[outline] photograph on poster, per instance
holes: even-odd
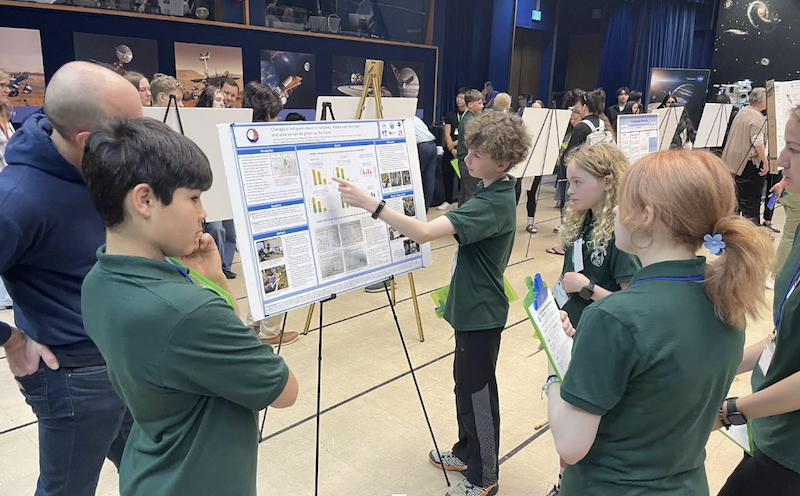
[[[710,69],[676,69],[654,68],[651,71],[647,110],[648,114],[665,103],[669,96],[673,98],[678,106],[684,106],[687,114],[695,129],[699,124],[706,98]]]
[[[241,107],[243,84],[243,74],[242,51],[240,47],[235,47],[175,42],[175,62],[177,78],[184,86],[186,91],[184,98],[184,106],[194,106],[198,97],[208,85],[220,86],[223,78],[229,77],[238,83],[240,90],[235,106]]]
[[[785,0],[761,1],[740,0],[723,0],[719,9],[713,59],[712,84],[732,84],[738,81],[748,79],[752,81],[754,86],[764,86],[766,80],[773,79],[780,81],[795,80],[800,78],[800,68],[795,57],[779,55],[795,52],[800,41],[800,32],[796,29],[800,22],[800,2]]]
[[[73,36],[75,60],[95,62],[123,75],[128,71],[137,71],[149,79],[158,71],[158,49],[157,42],[151,39],[105,35],[75,32]]]
[[[0,27],[0,67],[10,75],[11,92],[9,96],[11,103],[14,107],[39,107],[43,105],[45,81],[40,33],[38,29],[30,29]]]
[[[261,50],[260,71],[261,83],[272,86],[277,89],[285,108],[300,109],[314,109],[316,102],[315,79],[315,55],[303,53],[283,51]]]
[[[284,256],[283,245],[281,237],[273,237],[258,241],[255,243],[260,263],[282,258]]]
[[[270,267],[262,270],[262,282],[265,295],[276,291],[285,289],[289,287],[288,278],[286,272],[286,265],[277,265],[279,266]]]

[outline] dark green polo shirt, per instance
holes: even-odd
[[[590,243],[594,221],[590,209],[579,236],[584,240],[583,249],[584,269],[582,273],[598,286],[613,292],[621,290],[620,284],[629,282],[633,276],[642,266],[637,257],[616,248],[614,237],[610,240],[605,252],[595,252]],[[582,313],[593,301],[583,299],[575,292],[563,308],[568,314],[572,323],[577,327]],[[574,271],[573,254],[575,244],[571,243],[565,247],[565,253],[562,274]]]
[[[444,318],[458,331],[487,330],[505,326],[508,316],[509,304],[504,291],[503,275],[509,260],[515,238],[516,216],[515,178],[509,175],[507,180],[499,180],[484,189],[482,180],[478,185],[475,196],[456,210],[449,211],[445,214],[454,226],[458,243],[457,261],[444,311]]]
[[[563,475],[561,496],[645,496],[660,495],[683,496],[708,495],[708,486],[704,467],[705,447],[719,408],[725,398],[743,354],[744,332],[719,320],[701,282],[644,280],[653,277],[687,277],[705,274],[705,258],[699,256],[696,260],[662,262],[642,268],[631,281],[630,286],[595,303],[584,311],[575,340],[570,366],[561,388],[561,398],[586,412],[602,416],[595,441],[586,457],[573,466],[568,466]]]
[[[800,288],[796,288],[791,294],[784,305],[778,328],[775,352],[765,378],[758,363],[754,368],[751,378],[751,384],[753,392],[762,390],[800,371],[800,293]],[[751,424],[755,443],[762,452],[775,461],[800,474],[800,410],[788,413],[753,420]],[[800,243],[795,242],[788,258],[776,277],[774,291],[773,315],[777,315],[778,309],[786,294],[800,259]]]
[[[284,362],[243,323],[232,308],[214,292],[193,285],[174,267],[163,262],[139,257],[106,255],[104,246],[98,250],[98,262],[86,277],[82,290],[82,310],[86,332],[97,345],[106,360],[112,384],[132,413],[135,422],[126,446],[120,469],[120,492],[122,496],[174,496],[221,495],[254,496],[256,492],[258,425],[258,411],[272,403],[282,392],[288,380],[288,369]]]
[[[468,153],[468,150],[465,143],[466,127],[467,123],[471,120],[476,116],[472,111],[466,111],[458,125],[459,137],[456,151],[458,160],[463,161]]]

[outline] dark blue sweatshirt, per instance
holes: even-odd
[[[96,261],[96,249],[106,241],[104,226],[92,203],[86,186],[78,170],[61,156],[49,138],[53,128],[44,113],[29,117],[11,139],[6,149],[7,167],[0,171],[0,273],[13,300],[16,326],[40,343],[48,345],[54,353],[72,355],[100,354],[84,330],[81,314],[81,288],[84,278]],[[0,322],[0,336],[8,332],[8,326]]]

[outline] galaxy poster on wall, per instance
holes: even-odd
[[[231,78],[239,85],[240,91],[235,106],[241,107],[243,80],[242,48],[236,47],[175,42],[175,59],[177,79],[185,87],[184,106],[195,106],[197,99],[207,86],[221,86],[223,78]]]
[[[140,38],[114,36],[75,32],[73,35],[75,60],[88,61],[100,64],[122,75],[129,71],[139,72],[150,80],[158,70],[158,46],[155,40]]]
[[[773,79],[780,81],[796,80],[800,78],[800,67],[797,62],[797,58],[790,55],[797,52],[800,41],[800,3],[795,0],[750,1],[742,0],[721,0],[719,10],[713,61],[712,82],[716,84],[732,84],[738,81],[748,79],[752,81],[754,86],[764,86],[766,80]]]
[[[684,107],[695,128],[699,126],[700,119],[703,111],[709,79],[710,69],[675,69],[653,68],[651,72],[650,83],[648,94],[648,113],[664,104],[668,96],[672,96],[677,104]]]
[[[289,109],[314,109],[316,104],[315,77],[315,56],[311,54],[282,51],[261,50],[260,73],[261,83],[275,87],[285,107]]]
[[[382,96],[392,96],[418,98],[421,106],[421,98],[423,86],[421,76],[424,72],[424,63],[386,60],[384,64],[384,69],[381,90]],[[364,86],[364,70],[366,62],[366,58],[333,56],[332,60],[333,64],[333,95],[344,95],[360,97]]]
[[[18,123],[35,109],[40,108],[43,104],[45,80],[40,33],[39,30],[15,28],[0,27],[0,67],[10,75],[10,101],[14,108],[13,122]],[[31,107],[27,112],[24,107]]]

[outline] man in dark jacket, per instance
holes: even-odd
[[[14,301],[16,329],[0,322],[0,337],[11,336],[8,361],[27,401],[38,418],[40,471],[36,496],[93,496],[105,457],[118,465],[131,422],[125,406],[112,387],[103,358],[84,330],[80,310],[82,281],[96,261],[96,251],[106,238],[104,226],[92,203],[81,174],[84,143],[93,129],[102,121],[113,116],[142,117],[141,103],[136,89],[122,77],[100,66],[84,62],[73,62],[65,65],[55,73],[46,89],[44,113],[30,116],[9,143],[6,152],[7,166],[0,174],[0,272]],[[42,357],[47,366],[37,363],[36,354]]]

